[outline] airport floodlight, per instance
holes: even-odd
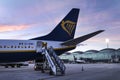
[[[105,41],[107,45],[107,48],[109,48],[109,39],[107,38],[106,37]]]

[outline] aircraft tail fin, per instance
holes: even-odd
[[[74,38],[74,36],[76,28],[78,17],[79,13],[79,9],[73,8],[64,18],[54,29],[52,32],[45,36],[34,38],[30,40],[44,40],[59,41],[66,41]]]

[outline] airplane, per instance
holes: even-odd
[[[64,53],[65,52],[76,48],[77,44],[78,44],[98,34],[104,31],[105,30],[99,30],[89,34],[76,38],[74,38],[77,22],[79,13],[79,9],[75,8],[73,8],[64,18],[50,33],[44,36],[38,37],[33,38],[28,40],[3,40],[5,39],[0,40],[0,63],[7,62],[16,62],[29,61],[38,59],[38,58],[42,60],[42,57],[39,53],[38,55],[36,51],[37,47],[37,44],[39,41],[46,42],[48,47],[52,46],[58,56]]]

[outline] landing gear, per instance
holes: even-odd
[[[41,66],[40,64],[36,63],[35,62],[34,70],[36,71],[40,71],[42,67]]]
[[[8,68],[7,64],[5,67],[6,68]]]
[[[41,60],[35,60],[34,70],[37,71],[41,71],[42,73],[46,72],[44,70],[44,63],[43,63],[44,61],[45,63],[44,58],[43,56]]]
[[[44,63],[35,63],[34,70],[37,71],[41,71],[43,74],[45,71],[45,67]]]
[[[20,65],[16,65],[17,69],[18,68],[22,67]]]
[[[49,74],[49,75],[53,75],[54,74],[51,68]]]
[[[15,65],[11,65],[12,68],[15,68]]]

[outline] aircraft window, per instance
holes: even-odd
[[[26,45],[25,48],[27,48]]]
[[[20,47],[23,48],[23,46]]]
[[[13,46],[10,47],[13,48]]]
[[[10,48],[8,45],[7,48]]]
[[[6,46],[3,47],[6,48]]]
[[[3,47],[1,46],[0,46],[1,49]]]
[[[30,46],[27,47],[30,48]]]
[[[20,46],[17,47],[20,48]]]

